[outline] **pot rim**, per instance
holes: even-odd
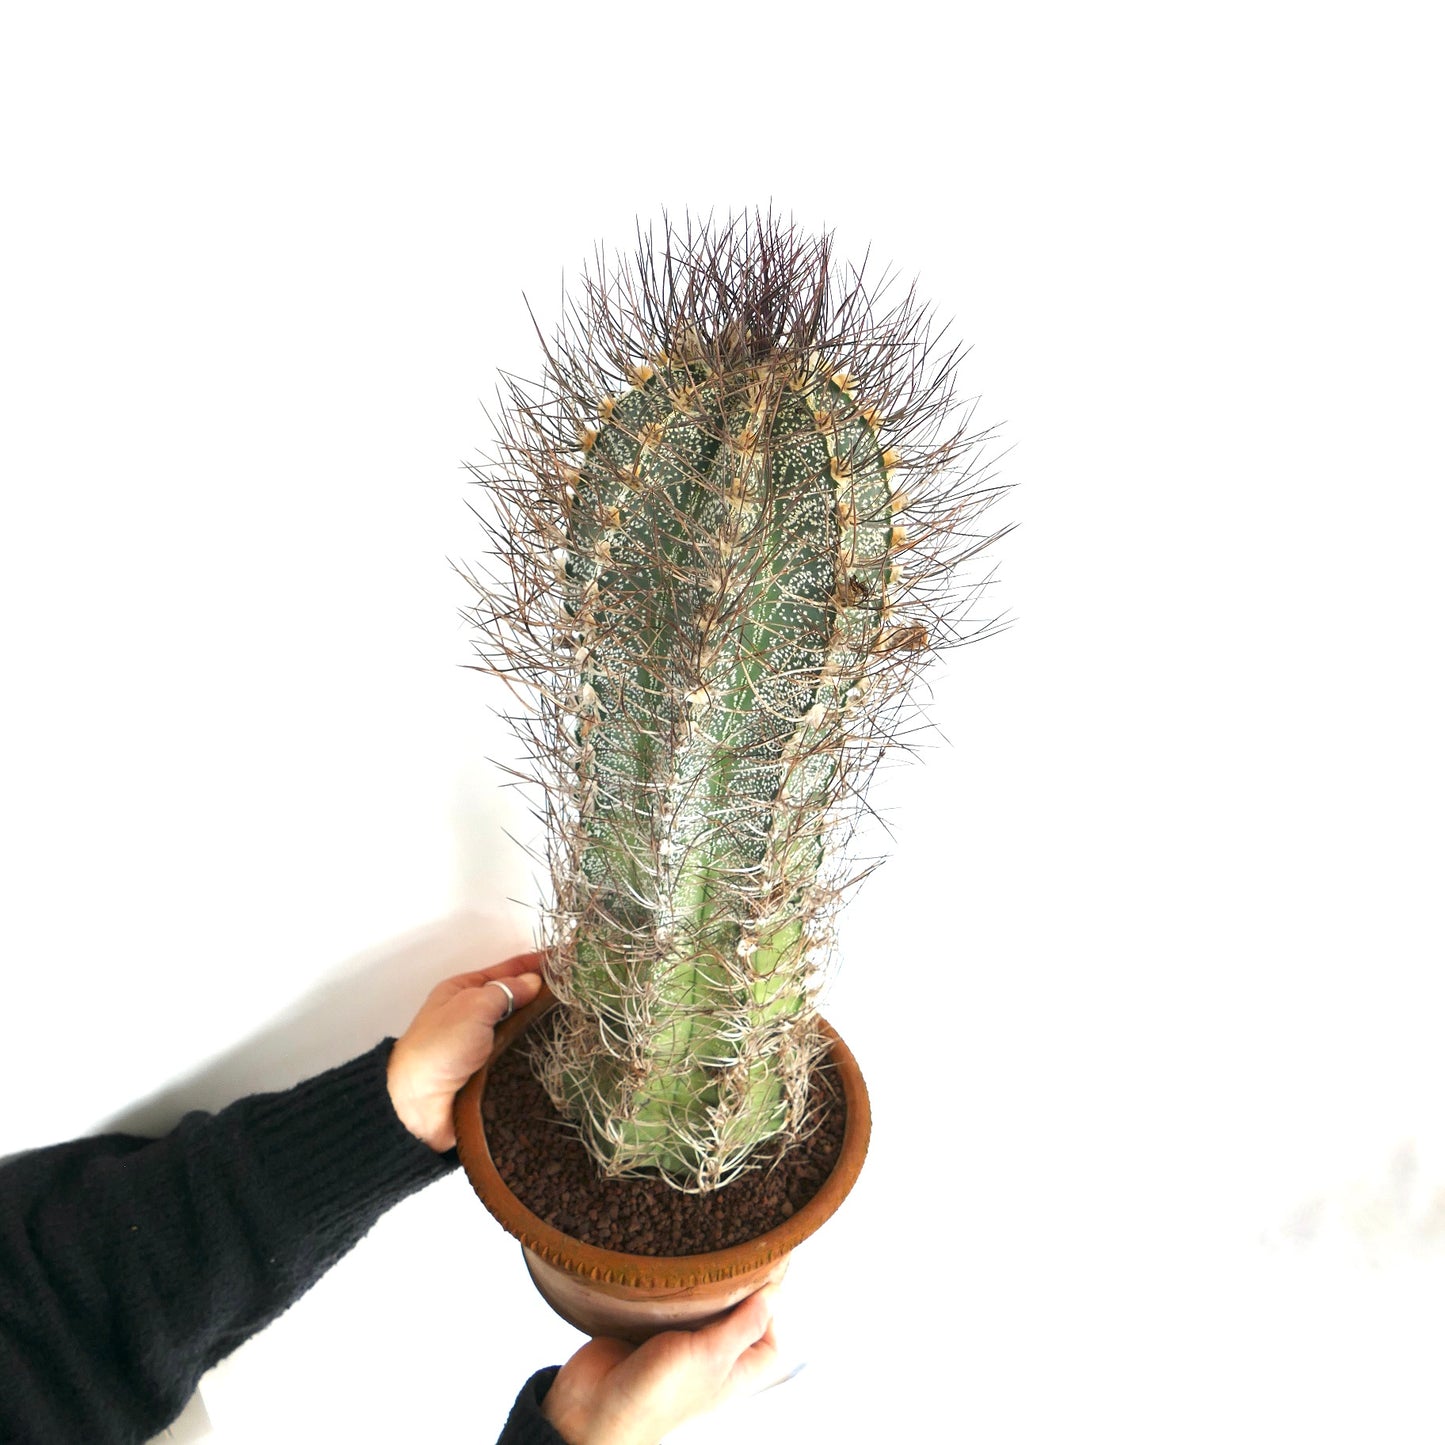
[[[527,1027],[558,1002],[544,982],[541,994],[498,1027],[491,1056],[455,1097],[454,1117],[458,1154],[471,1185],[493,1217],[528,1250],[569,1273],[612,1285],[644,1289],[680,1289],[736,1277],[757,1270],[788,1254],[830,1218],[853,1187],[866,1155],[871,1129],[871,1114],[866,1087],[852,1052],[825,1019],[816,1020],[831,1043],[830,1058],[842,1088],[846,1113],[844,1136],[835,1165],[812,1198],[779,1225],[722,1250],[679,1256],[651,1256],[613,1250],[585,1243],[539,1217],[518,1199],[498,1173],[487,1144],[481,1106],[490,1067]]]

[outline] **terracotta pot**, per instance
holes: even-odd
[[[779,1226],[721,1251],[683,1256],[646,1256],[601,1248],[582,1242],[541,1219],[519,1201],[498,1174],[487,1145],[481,1106],[491,1064],[556,1002],[545,986],[540,996],[499,1027],[491,1059],[458,1094],[454,1111],[460,1160],[476,1192],[492,1215],[521,1242],[525,1263],[540,1293],[559,1315],[587,1335],[604,1335],[639,1343],[664,1330],[698,1328],[723,1315],[732,1305],[786,1273],[792,1249],[813,1233],[838,1209],[860,1172],[867,1149],[871,1120],[866,1088],[852,1053],[826,1022],[819,1020],[832,1043],[831,1056],[847,1109],[844,1136],[835,1167],[812,1198]]]

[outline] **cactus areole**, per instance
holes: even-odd
[[[980,473],[968,406],[953,400],[959,349],[941,352],[912,293],[885,309],[857,270],[835,277],[831,241],[757,215],[641,236],[631,264],[588,271],[547,353],[546,381],[534,387],[508,379],[499,455],[472,471],[487,490],[491,571],[471,569],[481,669],[506,679],[527,706],[511,720],[537,766],[552,893],[543,910],[548,982],[563,1006],[561,1024],[534,1062],[552,1100],[607,1175],[659,1174],[692,1193],[717,1189],[750,1165],[765,1140],[796,1141],[811,1127],[809,1079],[826,1051],[815,1005],[834,960],[838,903],[878,860],[850,875],[845,856],[872,770],[895,742],[921,666],[944,648],[990,631],[996,622],[960,628],[983,584],[963,581],[963,564],[995,539],[975,522],[1001,491]]]

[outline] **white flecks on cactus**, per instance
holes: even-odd
[[[559,1029],[537,1064],[552,1100],[573,1121],[605,1174],[657,1173],[682,1190],[713,1190],[762,1161],[767,1141],[796,1142],[813,1126],[808,1081],[825,1048],[815,1005],[836,955],[836,909],[859,877],[845,846],[864,813],[863,792],[936,636],[955,643],[990,631],[957,627],[970,602],[960,565],[987,544],[976,520],[1000,492],[977,474],[976,443],[952,394],[960,348],[944,354],[929,343],[929,315],[912,300],[886,308],[831,260],[831,243],[758,216],[648,242],[632,267],[587,280],[582,303],[549,348],[547,381],[533,392],[514,382],[501,458],[479,475],[498,502],[493,533],[511,570],[510,586],[478,587],[479,652],[487,669],[536,696],[535,712],[514,722],[538,768],[552,894],[544,911],[549,980],[564,1006]],[[891,485],[902,448],[910,456],[907,494]],[[905,548],[919,557],[906,576],[894,560]],[[914,538],[894,517],[908,510]]]

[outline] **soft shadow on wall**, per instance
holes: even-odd
[[[508,780],[497,764],[470,752],[454,778],[450,814],[455,870],[452,895],[461,902],[454,912],[355,956],[328,972],[282,1014],[187,1074],[97,1124],[92,1133],[116,1131],[157,1137],[170,1131],[190,1109],[213,1112],[248,1094],[281,1090],[369,1050],[384,1037],[401,1035],[436,982],[457,973],[481,968],[534,947],[535,911],[515,896],[537,887],[535,873],[529,880],[522,851],[505,842],[506,830],[525,817],[500,785]],[[472,717],[468,722],[490,743],[494,733]],[[500,835],[507,852],[498,857]]]
[[[401,1034],[435,984],[450,975],[483,967],[533,947],[522,912],[468,907],[354,957],[331,971],[284,1013],[231,1048],[148,1097],[131,1104],[96,1126],[92,1133],[118,1132],[157,1137],[170,1131],[189,1110],[200,1109],[213,1112],[248,1094],[282,1090],[369,1050],[383,1038]]]

